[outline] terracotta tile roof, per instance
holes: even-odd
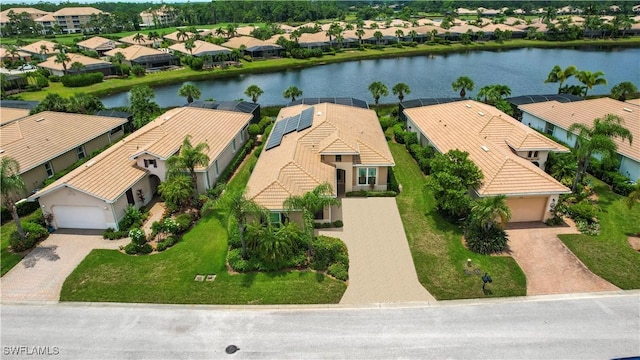
[[[475,190],[481,196],[491,196],[500,194],[517,195],[569,193],[568,189],[527,160],[519,157],[511,151],[507,143],[522,144],[526,146],[535,143],[544,146],[539,150],[555,148],[565,152],[567,149],[549,140],[507,115],[492,107],[475,101],[470,100],[408,109],[403,111],[429,140],[439,152],[445,153],[456,148],[469,153],[469,157],[480,169],[484,175],[483,183]]]
[[[324,182],[329,182],[336,191],[335,166],[321,162],[321,154],[358,154],[361,164],[385,166],[394,166],[394,161],[376,115],[375,111],[342,105],[323,103],[312,106],[300,105],[283,108],[278,115],[276,122],[280,122],[309,108],[313,108],[314,113],[312,126],[307,129],[286,134],[279,146],[263,151],[247,184],[247,197],[272,210],[282,210],[282,202],[291,195],[301,195]]]
[[[61,186],[67,186],[109,202],[116,201],[122,194],[147,173],[145,169],[137,167],[134,157],[143,153],[154,154],[160,158],[165,159],[177,152],[182,144],[185,135],[192,135],[191,144],[206,142],[209,146],[210,166],[229,144],[234,136],[251,120],[252,115],[237,112],[187,107],[170,110],[100,154],[84,166],[81,166],[34,195],[34,197],[39,197]],[[202,171],[203,167],[195,170]]]
[[[20,47],[20,49],[33,54],[40,54],[41,49],[41,45],[45,45],[49,51],[45,54],[47,55],[56,54],[60,51],[55,50],[54,47],[57,44],[52,42],[42,40],[31,44]]]
[[[51,14],[54,16],[89,16],[93,14],[110,14],[108,13],[92,7],[65,7]]]
[[[576,102],[562,103],[555,101],[542,102],[518,106],[522,111],[535,116],[566,130],[574,123],[579,123],[591,126],[596,118],[601,118],[608,114],[613,114],[623,118],[623,124],[632,134],[635,141],[631,145],[628,140],[623,141],[619,138],[614,138],[619,153],[640,162],[640,108],[635,105],[605,97],[596,99],[586,100]]]
[[[195,46],[192,50],[193,56],[200,56],[206,54],[211,55],[221,53],[230,53],[231,51],[230,49],[217,45],[205,41],[197,40],[193,42]],[[186,54],[190,54],[189,50],[186,49],[184,43],[176,43],[168,48]]]
[[[625,100],[627,101],[625,102],[638,106],[640,106],[640,98],[636,99]]]
[[[193,37],[194,37],[195,34],[191,32],[186,32],[186,33],[188,36],[188,38],[186,39],[182,37],[181,37],[179,41],[177,35],[180,33],[177,31],[174,32],[163,36],[164,39],[170,40],[175,42],[184,41],[185,41]]]
[[[223,47],[236,49],[243,45],[244,45],[248,48],[255,46],[262,46],[270,43],[262,40],[247,36],[237,36],[239,37],[234,37],[230,39],[226,42],[222,44]]]
[[[149,40],[147,36],[143,36],[143,39],[139,42],[133,39],[138,34],[133,34],[119,39],[122,43],[134,45],[138,45],[151,46],[153,45],[155,41],[151,40]]]
[[[11,58],[12,56],[6,48],[0,48],[0,58],[6,58],[4,57]],[[19,51],[17,53],[17,57],[29,57],[32,55],[30,54],[25,52]]]
[[[126,48],[118,48],[107,51],[105,55],[109,56],[113,56],[119,52],[123,54],[126,60],[132,61],[145,56],[154,56],[158,55],[173,56],[171,55],[156,49],[140,45],[133,45]]]
[[[86,48],[96,50],[109,50],[114,48],[120,45],[120,43],[112,40],[97,36],[77,43],[77,45]]]
[[[12,10],[16,14],[20,14],[24,12],[28,13],[34,19],[45,15],[50,13],[45,11],[33,8],[10,8],[0,12],[0,23],[6,23],[10,21],[8,15]]]
[[[89,57],[80,54],[70,53],[66,53],[70,60],[65,62],[68,70],[74,62],[78,62],[82,64],[87,67],[104,67],[111,66],[111,63],[102,60]],[[55,63],[56,57],[50,57],[45,61],[41,63],[37,64],[37,66],[48,69],[52,69],[60,71],[64,69],[61,63]]]
[[[11,156],[20,163],[21,174],[75,148],[125,123],[127,119],[119,118],[45,111],[29,116],[4,125],[0,129],[0,146],[4,151],[2,155]]]
[[[10,108],[2,106],[0,102],[0,125],[3,125],[16,119],[24,117],[29,115],[30,111],[31,110],[25,109]]]
[[[515,27],[504,24],[491,24],[484,26],[480,29],[486,33],[491,32],[495,32],[495,30],[499,29],[502,31],[506,31],[508,30],[514,32],[521,32],[524,30]]]

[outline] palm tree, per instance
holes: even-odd
[[[228,24],[226,28],[226,33],[229,38],[230,38],[234,37],[237,33],[237,26],[233,24]]]
[[[188,39],[184,44],[185,49],[189,51],[190,55],[193,55],[192,51],[195,47],[195,40],[193,39]]]
[[[59,43],[55,43],[54,47],[52,48],[56,51],[60,52],[64,52],[65,50],[65,46],[63,44]]]
[[[70,69],[74,71],[75,73],[79,73],[80,72],[84,69],[85,69],[85,65],[81,63],[76,61],[71,64]]]
[[[201,95],[199,88],[192,84],[183,84],[179,90],[178,95],[184,97],[186,97],[189,104],[193,102],[195,98],[196,99],[199,99]]]
[[[49,51],[48,47],[46,45],[42,44],[41,46],[40,44],[39,53],[42,55],[46,55]]]
[[[2,197],[3,206],[10,210],[13,219],[16,225],[17,232],[21,239],[24,239],[25,235],[23,228],[22,228],[15,204],[14,196],[18,196],[21,197],[26,190],[23,180],[20,175],[19,164],[14,158],[3,156],[0,161],[0,190]]]
[[[355,32],[355,34],[358,38],[359,40],[359,44],[362,45],[362,37],[364,36],[365,32],[362,28],[358,28]]]
[[[414,40],[415,42],[415,38],[419,35],[418,34],[415,30],[410,30],[408,34],[411,38],[412,43]]]
[[[404,38],[404,34],[403,30],[399,29],[398,28],[395,32],[395,34],[397,38],[397,42],[400,43],[400,40],[403,36]]]
[[[588,90],[593,88],[593,86],[600,85],[606,85],[607,83],[606,79],[602,76],[605,74],[601,71],[597,71],[592,73],[591,71],[581,71],[576,74],[576,78],[582,83],[584,84],[586,88],[584,93],[584,97],[586,98]]]
[[[595,154],[601,155],[603,159],[616,157],[617,146],[611,137],[619,137],[623,140],[629,140],[630,145],[633,140],[632,133],[622,125],[623,119],[616,115],[608,114],[601,118],[596,118],[593,123],[593,127],[580,123],[574,123],[568,128],[569,136],[570,137],[577,133],[576,152],[578,163],[578,167],[572,189],[575,192],[583,177],[589,164],[591,157]]]
[[[473,90],[475,86],[475,84],[471,78],[467,76],[461,76],[452,83],[453,90],[456,91],[460,89],[460,95],[463,99],[466,95],[466,90]]]
[[[62,64],[63,70],[63,74],[66,75],[67,73],[67,62],[71,61],[71,59],[63,52],[59,52],[61,53],[56,54],[56,59],[55,57],[54,63],[58,63]]]
[[[143,34],[139,33],[137,33],[137,34],[133,36],[132,40],[138,43],[139,44],[143,42],[145,37],[144,36]]]
[[[273,266],[281,265],[286,258],[292,254],[295,247],[296,247],[295,238],[298,234],[299,230],[295,223],[290,222],[283,226],[275,227],[270,221],[265,226],[259,225],[259,237],[257,245],[255,249],[258,255],[264,262]]]
[[[180,208],[187,204],[192,197],[192,183],[189,176],[182,174],[177,174],[167,179],[158,186],[158,190],[167,204]]]
[[[481,98],[484,103],[493,103],[499,99],[500,97],[494,85],[488,85],[479,89],[478,96],[478,98]]]
[[[188,39],[189,37],[188,33],[187,33],[186,29],[178,29],[177,31],[176,38],[178,41]]]
[[[511,213],[510,209],[506,203],[506,195],[498,195],[479,199],[474,202],[471,208],[471,216],[474,221],[482,226],[486,230],[487,230],[496,225],[496,219],[500,218],[500,223],[501,227],[504,227],[511,217]]]
[[[543,83],[559,83],[558,93],[560,93],[563,83],[567,80],[572,76],[576,75],[578,72],[577,68],[573,65],[569,66],[563,70],[559,65],[555,65],[549,74],[548,77]]]
[[[268,211],[264,208],[252,200],[247,198],[244,191],[232,191],[230,192],[226,192],[219,198],[217,202],[223,204],[223,207],[229,209],[229,220],[234,219],[237,225],[238,229],[239,238],[242,245],[242,255],[243,259],[247,259],[247,247],[244,235],[247,225],[247,215],[255,215],[261,218],[268,218]],[[232,226],[228,223],[228,227]]]
[[[383,35],[381,32],[382,31],[375,31],[373,35],[376,40],[376,45],[379,46],[380,46],[380,40],[382,39]]]
[[[637,180],[634,189],[628,196],[626,200],[626,203],[629,209],[632,209],[636,202],[637,203],[640,199],[640,180]]]
[[[549,174],[555,179],[559,181],[566,186],[571,186],[575,178],[577,170],[577,164],[573,155],[568,153],[566,154],[553,154],[554,161],[549,170]]]
[[[256,85],[252,84],[245,90],[244,94],[247,96],[251,97],[253,103],[257,103],[258,98],[264,93],[264,91]]]
[[[198,195],[196,167],[206,167],[209,163],[209,156],[204,152],[209,150],[208,144],[203,142],[198,144],[194,147],[191,143],[191,135],[186,135],[183,141],[179,154],[176,154],[167,159],[167,178],[181,174],[188,174],[191,178],[193,193],[193,203],[195,207],[198,203]]]
[[[124,55],[120,52],[116,52],[112,58],[111,57],[112,62],[116,63],[120,65],[120,70],[122,76],[123,74],[122,68],[121,66],[124,60],[126,59]]]
[[[372,95],[373,96],[376,107],[376,113],[378,110],[378,106],[379,100],[381,96],[387,96],[388,94],[388,90],[387,86],[383,83],[378,81],[371,83],[368,88]]]
[[[301,211],[303,220],[303,230],[305,231],[308,238],[309,250],[309,254],[312,254],[313,250],[312,242],[313,238],[315,214],[320,211],[329,206],[339,206],[340,202],[337,198],[333,197],[333,191],[330,184],[324,183],[319,185],[309,192],[306,193],[301,196],[297,195],[293,195],[287,198],[283,203],[283,207],[289,211]]]
[[[393,86],[392,90],[393,94],[398,96],[399,102],[402,102],[405,94],[410,94],[411,92],[410,87],[406,84],[401,82]]]
[[[298,88],[295,86],[289,86],[283,93],[283,97],[286,98],[291,98],[291,101],[295,101],[295,98],[298,97],[302,96],[303,92]]]
[[[616,99],[620,101],[626,101],[627,95],[637,93],[638,89],[634,83],[626,81],[616,85],[612,87],[611,92],[611,96]]]

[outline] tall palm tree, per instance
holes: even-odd
[[[81,63],[76,61],[71,64],[70,69],[74,71],[76,74],[81,72],[84,68],[85,70],[85,65]]]
[[[54,61],[55,63],[59,63],[62,64],[63,70],[63,74],[66,75],[67,73],[67,62],[70,62],[71,60],[68,55],[65,54],[67,53],[61,52],[57,54],[56,53],[56,57]]]
[[[139,44],[143,42],[145,37],[144,36],[143,34],[139,33],[138,33],[133,36],[132,40],[138,43]]]
[[[559,65],[555,65],[549,74],[547,79],[543,83],[559,83],[558,93],[560,93],[563,83],[567,80],[572,76],[576,75],[578,72],[576,66],[572,65],[564,69],[562,69]]]
[[[230,38],[234,37],[237,33],[237,26],[234,24],[228,24],[226,28],[226,33],[229,38]]]
[[[455,80],[452,84],[452,87],[454,91],[460,90],[460,95],[463,99],[466,95],[466,90],[473,90],[475,86],[475,84],[471,78],[467,76],[461,76]]]
[[[578,163],[578,167],[572,189],[575,192],[583,177],[589,164],[591,157],[595,154],[601,155],[603,159],[616,157],[617,144],[611,138],[618,137],[624,140],[628,140],[631,145],[633,138],[632,133],[622,125],[623,119],[616,115],[608,114],[601,118],[596,118],[591,127],[581,123],[574,123],[568,128],[569,136],[570,137],[577,133],[576,152]]]
[[[53,47],[54,51],[60,52],[64,52],[66,48],[63,44],[59,43],[55,43],[55,45]]]
[[[198,199],[197,176],[195,170],[196,167],[206,167],[209,163],[209,157],[205,152],[209,150],[209,147],[207,143],[198,143],[195,147],[191,143],[191,135],[186,135],[183,141],[179,154],[176,154],[167,159],[167,179],[178,174],[188,174],[191,178],[193,190],[193,203],[195,207],[198,203]]]
[[[324,183],[319,185],[312,190],[302,195],[293,195],[287,198],[283,203],[283,207],[289,212],[296,211],[301,211],[303,220],[303,229],[308,237],[309,251],[310,255],[313,251],[313,247],[312,242],[313,238],[315,214],[320,211],[329,206],[340,206],[340,201],[333,196],[333,191],[331,185],[327,183]]]
[[[118,51],[119,52],[116,52],[112,58],[111,57],[112,62],[116,63],[120,65],[120,70],[122,76],[123,74],[122,68],[121,66],[123,62],[126,58],[125,58],[124,54]]]
[[[265,92],[261,89],[261,88],[254,84],[252,84],[245,90],[244,94],[247,96],[251,97],[253,103],[257,103],[258,98]]]
[[[244,191],[229,191],[231,192],[226,192],[216,201],[224,206],[222,207],[229,209],[229,220],[234,219],[238,228],[239,239],[242,245],[242,255],[243,259],[247,259],[247,247],[244,235],[247,225],[247,216],[254,215],[260,218],[268,218],[268,211],[263,207],[252,200],[247,198]],[[231,223],[227,225],[230,227]]]
[[[189,34],[188,34],[186,29],[178,29],[177,31],[176,38],[178,41],[187,39],[189,38]]]
[[[283,97],[286,98],[291,98],[291,101],[295,101],[295,98],[298,97],[302,96],[303,92],[298,88],[295,86],[289,86],[283,93]]]
[[[393,86],[392,90],[393,94],[398,96],[399,102],[402,102],[405,94],[410,94],[411,92],[410,87],[406,84],[401,82]]]
[[[418,34],[415,30],[410,30],[408,34],[411,38],[412,43],[414,40],[415,42],[415,38],[419,35]]]
[[[49,51],[48,47],[46,45],[42,44],[41,46],[40,44],[39,52],[41,55],[45,55],[46,57],[46,55]]]
[[[25,235],[23,228],[22,228],[15,204],[15,196],[21,197],[27,189],[20,175],[19,164],[16,160],[10,157],[5,156],[0,159],[0,190],[2,197],[3,206],[10,210],[13,219],[16,225],[16,229],[21,239],[24,239]]]
[[[193,56],[193,54],[192,52],[195,47],[195,40],[193,39],[188,39],[184,44],[185,49]]]
[[[197,86],[196,86],[192,84],[183,84],[179,90],[178,95],[184,97],[186,97],[189,104],[193,102],[195,98],[196,99],[200,99],[201,93]]]
[[[400,40],[403,36],[404,38],[404,34],[403,30],[399,29],[398,28],[395,32],[395,34],[397,38],[397,41],[399,44],[401,40]]]
[[[584,84],[586,88],[584,93],[586,98],[587,92],[595,86],[598,85],[607,85],[607,80],[603,77],[604,73],[601,71],[597,71],[592,73],[591,71],[581,71],[576,74],[576,78],[582,83]]]
[[[362,45],[362,37],[363,37],[365,33],[364,29],[360,28],[358,28],[355,32],[355,34],[358,38],[359,40],[359,44]]]
[[[380,46],[380,40],[382,39],[383,35],[381,31],[375,31],[373,35],[376,40],[376,46]]]
[[[626,200],[626,203],[629,209],[632,209],[635,204],[640,200],[640,180],[637,180],[634,189],[628,196]]]
[[[627,95],[639,92],[637,86],[630,81],[626,81],[612,87],[611,92],[611,96],[616,99],[620,101],[626,101]]]
[[[472,205],[471,210],[471,218],[483,227],[483,228],[487,230],[496,225],[496,219],[500,218],[500,225],[504,227],[511,217],[511,212],[506,203],[506,195],[500,195],[496,196],[488,197],[476,200]]]
[[[388,90],[387,86],[383,83],[378,81],[371,83],[368,88],[372,95],[373,96],[376,107],[376,113],[378,110],[378,106],[379,100],[381,96],[387,96],[388,94]]]

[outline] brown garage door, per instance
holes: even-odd
[[[519,222],[542,221],[544,216],[546,203],[548,198],[546,197],[525,197],[521,198],[508,198],[506,202],[511,210],[511,218],[510,222]]]

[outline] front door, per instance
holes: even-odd
[[[128,204],[133,205],[135,205],[135,202],[133,193],[132,189],[128,189],[126,192],[126,196],[127,198]]]
[[[337,185],[337,195],[340,196],[344,196],[345,192],[345,183],[346,171],[342,169],[336,169]]]

